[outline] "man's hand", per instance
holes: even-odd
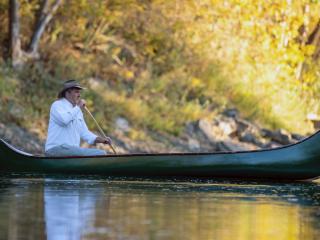
[[[95,140],[94,142],[95,144],[98,143],[108,144],[111,145],[112,141],[110,137],[106,137],[106,138],[98,136]]]
[[[84,99],[80,99],[77,104],[81,109],[85,109],[84,108],[86,105],[86,101]]]

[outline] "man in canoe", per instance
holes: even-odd
[[[62,90],[58,93],[58,99],[51,105],[47,140],[45,146],[45,152],[46,156],[87,156],[104,155],[107,153],[103,150],[92,148],[80,148],[80,138],[91,144],[102,143],[107,144],[111,144],[111,139],[108,137],[104,138],[96,135],[88,130],[87,126],[84,120],[82,111],[85,107],[85,101],[81,97],[81,92],[84,88],[79,83],[74,80],[69,80],[64,83]]]

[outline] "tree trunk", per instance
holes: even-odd
[[[315,61],[319,60],[320,54],[320,18],[316,26],[310,35],[308,39],[307,44],[309,44],[315,46],[315,50],[313,54],[313,61]]]
[[[12,64],[15,67],[21,65],[22,61],[22,57],[23,53],[21,47],[20,32],[19,11],[19,1],[17,0],[10,0],[9,11],[9,33],[10,45],[9,47]]]
[[[307,38],[306,41],[302,41],[301,44],[306,45],[313,45],[315,48],[315,50],[312,56],[312,61],[315,62],[319,60],[320,56],[320,19],[319,19],[316,25],[316,26],[311,33]],[[306,63],[307,62],[303,62],[301,63],[300,63],[296,70],[296,78],[300,80],[302,80],[304,73],[306,70],[308,66]],[[299,33],[306,35],[304,26],[302,26],[302,28],[299,30],[304,30]],[[305,36],[301,36],[301,39],[305,38]]]
[[[41,37],[45,29],[45,28],[52,18],[54,14],[62,2],[62,0],[55,0],[55,1],[50,9],[49,4],[49,0],[43,0],[40,8],[39,11],[35,26],[34,32],[31,41],[29,45],[28,51],[27,51],[30,56],[34,58],[38,57],[38,48],[40,40]]]

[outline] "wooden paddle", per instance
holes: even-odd
[[[100,132],[104,138],[108,138],[107,137],[102,129],[99,125],[97,121],[96,121],[94,117],[86,106],[84,106],[84,108],[92,118],[97,126]],[[117,154],[114,148],[111,143],[108,143],[112,150],[114,154]]]

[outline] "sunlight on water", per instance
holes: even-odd
[[[291,239],[317,239],[320,233],[319,223],[320,184],[316,182],[292,183],[267,183],[197,180],[193,179],[185,180],[148,180],[132,179],[66,178],[41,178],[1,177],[0,182],[0,239],[151,239],[218,239],[222,240],[233,239],[269,239]]]

